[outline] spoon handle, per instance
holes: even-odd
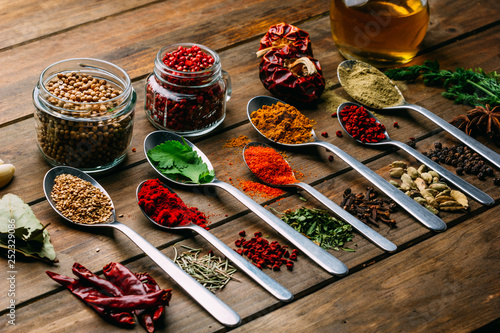
[[[196,232],[209,242],[215,247],[233,263],[277,298],[282,301],[290,301],[293,297],[290,291],[289,291],[254,265],[240,255],[208,231],[205,229],[197,225],[193,225],[189,227]]]
[[[316,139],[312,144],[317,144],[329,150],[338,156],[372,183],[375,185],[404,209],[410,213],[425,226],[430,229],[436,231],[443,231],[447,229],[447,227],[443,220],[442,220],[424,207],[392,185],[378,174],[339,148],[328,142],[321,141]]]
[[[211,292],[205,288],[176,264],[132,229],[126,225],[116,221],[109,225],[121,231],[127,236],[140,248],[163,270],[188,294],[215,318],[221,323],[226,326],[235,326],[239,324],[241,320],[238,314]]]
[[[222,188],[231,194],[237,199],[251,210],[284,237],[328,272],[328,273],[336,275],[344,275],[348,273],[348,269],[346,265],[326,251],[301,234],[263,207],[233,186],[229,184],[216,179],[210,184]]]
[[[349,224],[371,241],[384,250],[389,252],[393,252],[397,249],[396,245],[372,229],[352,215],[343,209],[317,190],[306,183],[301,182],[296,184],[299,187],[305,190],[319,201],[329,209],[335,213],[343,220]]]
[[[497,153],[479,142],[459,129],[449,123],[433,113],[426,109],[420,106],[412,104],[406,103],[403,106],[418,112],[426,117],[435,123],[457,139],[475,151],[480,155],[498,168],[500,168],[500,154]]]
[[[491,205],[495,203],[494,199],[487,194],[477,188],[456,175],[424,155],[418,152],[418,151],[403,143],[398,141],[391,141],[391,144],[398,146],[400,148],[416,158],[419,161],[424,164],[432,170],[436,172],[441,176],[460,189],[471,196],[475,200],[482,204],[487,205]]]

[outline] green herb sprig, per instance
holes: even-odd
[[[333,249],[337,251],[341,249],[345,251],[356,251],[343,245],[352,240],[353,236],[352,231],[352,227],[344,222],[336,219],[331,216],[324,210],[302,207],[294,211],[288,210],[282,215],[281,219],[299,232],[303,234],[324,249]]]
[[[486,73],[482,68],[470,69],[458,68],[454,71],[440,69],[438,61],[434,61],[426,60],[424,64],[392,69],[385,72],[388,77],[394,80],[413,82],[422,77],[424,84],[430,86],[437,86],[446,89],[442,94],[447,99],[453,100],[455,104],[461,104],[473,106],[484,106],[489,105],[492,107],[500,105],[500,75],[495,72]]]

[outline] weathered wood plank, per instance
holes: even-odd
[[[318,332],[338,332],[409,331],[418,332],[437,331],[470,332],[498,318],[500,306],[500,287],[498,283],[500,268],[498,254],[500,246],[498,231],[500,223],[497,217],[500,211],[499,206],[465,222],[444,233],[418,244],[407,250],[349,276],[326,287],[319,291],[238,328],[234,332],[254,332],[257,328],[264,327],[270,331],[290,331],[299,326],[302,330]]]
[[[0,34],[2,38],[0,41],[0,49],[11,48],[17,44],[24,43],[34,39],[43,38],[48,35],[62,31],[97,20],[101,20],[109,16],[118,14],[154,2],[150,0],[116,1],[87,1],[83,7],[79,1],[49,1],[42,2],[30,0],[25,0],[16,2],[6,1],[0,1]]]

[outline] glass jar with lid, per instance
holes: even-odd
[[[47,161],[52,165],[65,165],[75,167],[87,172],[95,172],[107,170],[118,164],[124,159],[132,137],[135,107],[137,97],[127,73],[118,66],[102,60],[82,58],[65,60],[52,64],[41,73],[38,83],[33,92],[33,102],[36,109],[34,114],[38,147]]]
[[[148,76],[146,83],[145,111],[148,118],[156,128],[170,131],[187,137],[203,135],[213,130],[224,120],[226,113],[226,103],[231,97],[231,83],[229,74],[222,70],[219,55],[214,51],[203,45],[188,43],[181,43],[164,47],[157,53],[154,63],[154,72]]]

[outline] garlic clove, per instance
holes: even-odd
[[[14,165],[10,164],[0,164],[0,188],[1,188],[8,184],[12,179],[14,175],[15,169]]]
[[[0,165],[4,164],[4,161],[0,159]]]

